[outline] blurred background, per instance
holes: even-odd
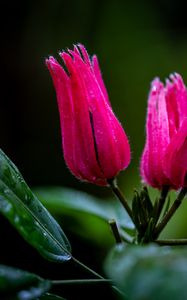
[[[119,175],[119,184],[127,196],[131,199],[133,188],[140,188],[139,162],[145,139],[145,121],[147,97],[151,80],[158,75],[163,81],[172,72],[179,72],[187,84],[187,24],[186,11],[183,2],[179,0],[172,3],[168,0],[151,1],[91,0],[68,1],[62,0],[31,0],[25,1],[1,1],[1,67],[0,146],[7,155],[13,160],[20,170],[29,186],[40,186],[57,185],[76,189],[93,194],[103,199],[111,196],[111,192],[107,189],[94,186],[80,182],[71,175],[64,163],[61,147],[61,137],[55,93],[49,73],[43,60],[50,55],[57,57],[60,50],[71,48],[73,44],[80,42],[84,44],[90,54],[97,54],[99,59],[104,79],[114,111],[123,125],[129,138],[132,151],[132,161],[130,167]],[[186,220],[187,207],[183,206],[177,216],[179,223],[177,227],[171,224],[166,234],[169,237],[174,235],[187,237]],[[8,235],[14,233],[13,228],[6,232],[8,224],[1,216],[3,225],[0,230],[0,234],[4,236],[4,241],[10,242]],[[24,251],[28,252],[21,243],[21,238],[17,237]],[[6,254],[2,260],[6,261]]]
[[[139,184],[139,159],[143,148],[145,135],[145,120],[147,97],[151,80],[157,75],[163,80],[172,72],[176,71],[182,74],[187,83],[187,22],[181,1],[177,1],[173,6],[168,0],[156,1],[133,1],[91,0],[69,1],[60,0],[28,1],[3,1],[1,9],[1,96],[0,125],[1,147],[19,167],[27,181],[31,185],[49,185],[57,184],[95,192],[103,195],[107,194],[107,190],[80,183],[72,177],[64,163],[61,148],[61,138],[55,93],[50,76],[44,62],[45,58],[52,55],[58,58],[58,51],[69,48],[74,44],[80,42],[86,46],[90,54],[97,54],[99,59],[103,75],[114,111],[124,126],[130,140],[132,151],[132,162],[128,170],[122,173],[119,178],[127,194]]]

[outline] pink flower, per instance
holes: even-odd
[[[115,116],[112,110],[101,74],[98,62],[97,57],[93,56],[92,61],[89,57],[86,50],[82,45],[74,46],[74,51],[63,52],[59,54],[64,61],[68,74],[52,56],[45,61],[51,74],[56,91],[59,111],[62,135],[62,141],[64,156],[67,165],[73,174],[80,179],[103,186],[107,185],[107,180],[116,176],[120,170],[125,169],[128,165],[130,161],[130,147],[125,133],[121,125]]]
[[[164,186],[168,186],[171,188],[177,189],[185,185],[185,178],[187,170],[187,140],[186,142],[187,134],[187,90],[180,75],[176,74],[170,76],[171,81],[167,80],[165,88],[157,77],[152,83],[148,101],[148,107],[146,129],[146,142],[141,161],[140,170],[143,181],[154,187],[161,189]]]

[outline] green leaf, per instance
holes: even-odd
[[[164,299],[177,300],[186,299],[187,273],[187,248],[182,248],[160,247],[153,244],[145,246],[132,245],[128,246],[120,245],[114,248],[108,257],[105,264],[105,268],[108,275],[125,294],[129,300],[166,300]]]
[[[35,299],[41,296],[47,292],[50,288],[51,284],[49,280],[45,280],[34,274],[28,272],[13,268],[8,266],[0,265],[0,299],[23,300],[30,300]]]
[[[120,234],[124,239],[131,240],[134,233],[134,225],[121,205],[116,199],[101,199],[91,196],[86,193],[74,190],[57,187],[43,187],[35,189],[35,191],[42,203],[58,218],[59,222],[63,219],[67,223],[68,229],[81,238],[85,239],[101,249],[101,251],[108,252],[108,248],[114,244],[114,238],[109,224],[109,220],[114,219],[116,220]],[[102,242],[104,238],[105,243]]]
[[[52,294],[46,293],[46,294],[39,298],[39,300],[65,300],[65,299],[59,296]]]
[[[71,249],[69,242],[64,233],[58,224],[28,187],[20,173],[16,167],[3,152],[4,151],[0,150],[0,211],[12,224],[28,243],[35,247],[47,260],[63,262],[70,259],[71,257],[70,253]]]
[[[144,204],[145,204],[147,212],[148,212],[148,216],[149,215],[151,214],[153,209],[153,205],[150,198],[148,190],[146,186],[144,186],[141,192],[141,195],[140,195]]]
[[[139,233],[143,232],[142,231],[142,225],[140,215],[141,210],[141,206],[140,197],[137,191],[134,191],[134,194],[132,202],[132,209],[135,225],[136,223],[136,227]]]
[[[96,216],[103,220],[109,222],[107,221],[111,219],[115,219],[120,226],[129,232],[134,231],[134,226],[127,214],[121,206],[116,200],[112,201],[110,200],[102,201],[83,192],[75,191],[58,187],[54,187],[42,188],[42,187],[35,190],[39,198],[46,207],[55,213],[63,212],[62,213],[70,211],[82,212],[89,215]]]

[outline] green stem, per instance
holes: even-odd
[[[161,189],[161,194],[159,200],[157,209],[156,222],[158,221],[163,208],[165,203],[165,201],[169,191],[169,186],[163,186],[162,191]]]
[[[55,285],[73,285],[90,284],[94,284],[107,283],[105,284],[111,283],[111,280],[105,279],[76,279],[72,280],[52,280],[52,284]]]
[[[79,261],[79,260],[72,256],[71,259],[76,263],[82,267],[83,269],[87,270],[87,271],[95,276],[101,280],[108,281],[105,278],[90,268],[83,263]],[[115,286],[113,285],[111,286],[112,288],[115,292],[116,293],[119,295],[123,295],[123,293]]]
[[[165,227],[176,211],[181,204],[187,192],[187,188],[182,188],[179,194],[178,195],[177,199],[175,200],[173,204],[165,215],[162,220],[158,225],[155,230],[154,235],[155,240],[160,234],[161,232]]]
[[[166,246],[169,245],[167,246],[187,245],[187,239],[166,239],[162,240],[157,240],[154,242],[162,246]]]
[[[79,261],[79,260],[74,257],[72,257],[72,260],[79,265],[84,269],[87,270],[87,271],[95,276],[100,279],[106,279],[104,277],[99,274],[95,271],[90,268],[83,263]]]
[[[120,230],[119,234],[120,232],[120,236],[123,242],[126,242],[128,244],[132,244],[133,242],[133,238],[128,235],[124,230]]]
[[[119,233],[118,227],[116,221],[114,219],[110,219],[112,220],[109,220],[109,224],[111,228],[112,232],[116,242],[116,244],[118,244],[122,243],[122,241],[121,237]]]
[[[125,198],[118,186],[117,183],[116,179],[110,179],[109,181],[108,179],[108,184],[109,184],[113,192],[118,199],[121,203],[125,209],[132,221],[133,221],[133,216],[132,211]]]

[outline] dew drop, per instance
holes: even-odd
[[[0,201],[0,210],[1,210],[5,213],[9,213],[11,211],[12,207],[13,206],[9,203],[4,201]]]
[[[31,199],[30,195],[26,194],[25,194],[24,198],[26,203],[28,204],[26,205],[29,205],[31,201]]]
[[[17,224],[20,222],[20,219],[18,215],[16,214],[14,217],[14,223]]]
[[[9,195],[9,189],[5,188],[4,190],[4,194],[7,195]]]
[[[19,299],[26,300],[32,299],[31,298],[31,294],[27,291],[23,291],[19,292]]]
[[[38,212],[41,213],[42,211],[42,209],[39,205],[38,207]]]
[[[155,95],[157,91],[158,90],[156,85],[155,84],[152,88],[152,94]]]

